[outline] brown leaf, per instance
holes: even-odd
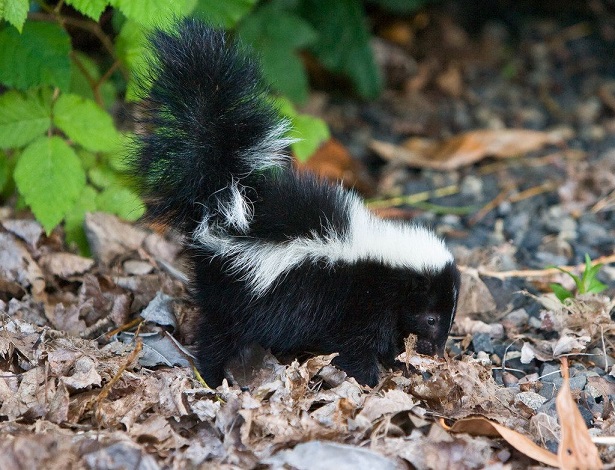
[[[124,254],[128,251],[133,251],[140,247],[147,235],[145,231],[139,229],[128,223],[123,222],[118,218],[112,215],[103,213],[87,213],[85,220],[85,232],[94,257],[99,262],[104,265],[108,265],[117,257]]]
[[[338,140],[331,139],[322,145],[310,159],[305,162],[296,164],[299,170],[308,170],[335,183],[342,182],[346,187],[353,188],[361,193],[369,196],[374,194],[375,184],[364,166],[357,160],[352,157],[347,149]]]
[[[537,445],[527,437],[519,433],[500,424],[482,417],[474,417],[457,421],[450,428],[441,419],[440,423],[447,431],[455,433],[467,433],[476,436],[485,436],[492,437],[499,436],[506,440],[510,445],[527,456],[537,461],[557,468],[561,464],[557,456]]]
[[[400,147],[383,141],[375,141],[371,142],[371,148],[383,158],[389,160],[401,161],[412,167],[427,168],[439,170],[451,170],[473,164],[487,157],[508,158],[521,156],[550,144],[556,144],[562,141],[562,134],[522,129],[501,129],[493,130],[486,129],[470,131],[439,142],[432,141],[421,138],[411,138]]]
[[[597,449],[591,438],[582,416],[572,396],[569,383],[569,375],[567,357],[561,357],[563,384],[556,398],[556,407],[561,426],[562,435],[558,452],[559,465],[554,465],[566,470],[590,470],[603,468]]]
[[[39,262],[41,267],[53,275],[61,278],[66,279],[79,274],[82,274],[92,268],[94,264],[94,260],[69,253],[60,252],[56,253],[51,253],[41,256]]]

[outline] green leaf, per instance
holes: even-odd
[[[291,145],[292,150],[298,160],[305,161],[316,152],[322,143],[330,138],[329,128],[325,122],[318,118],[304,114],[300,114],[292,120],[293,128],[290,134],[291,137],[299,139]]]
[[[0,96],[0,148],[11,148],[22,147],[40,136],[49,129],[51,122],[49,106],[44,101],[40,94],[36,93],[23,94],[15,90],[10,90]]]
[[[65,230],[67,243],[75,243],[79,248],[80,252],[84,255],[89,255],[89,247],[83,224],[86,212],[93,212],[97,210],[96,202],[97,192],[92,186],[86,185],[83,189],[76,203],[66,215],[65,220]]]
[[[9,180],[10,167],[9,166],[8,158],[5,153],[0,151],[0,194],[4,190]]]
[[[297,49],[304,47],[316,41],[317,37],[315,30],[305,21],[294,13],[283,9],[284,5],[281,1],[266,4],[244,19],[237,30],[243,41],[252,45],[256,51],[260,53],[264,76],[276,89],[297,102],[305,102],[308,95],[308,81],[302,62],[297,53]]]
[[[92,101],[73,94],[63,94],[57,100],[54,107],[54,124],[64,132],[73,141],[92,151],[108,151],[113,150],[117,147],[120,136],[115,127],[111,116]]]
[[[109,167],[102,165],[98,165],[91,168],[88,172],[88,178],[91,183],[96,187],[101,189],[106,188],[113,185],[118,185],[120,182],[117,174],[114,173]]]
[[[133,21],[127,20],[123,25],[116,40],[116,51],[120,59],[129,69],[130,77],[127,85],[126,96],[126,101],[136,101],[139,97],[139,89],[135,79],[138,77],[146,76],[146,72],[148,68],[148,61],[151,57],[147,45],[147,30],[139,24]]]
[[[127,158],[127,149],[134,144],[134,135],[130,133],[121,133],[117,148],[113,151],[106,155],[106,161],[110,168],[119,173],[128,173],[130,170],[130,163]]]
[[[366,21],[360,2],[356,0],[302,0],[302,14],[320,33],[319,40],[310,49],[316,56],[328,69],[347,75],[353,82],[358,92],[366,98],[375,98],[381,92],[382,82],[379,71],[375,63],[369,42],[370,36],[365,23]]]
[[[137,220],[142,216],[145,210],[143,202],[136,193],[124,187],[118,186],[110,186],[99,193],[96,200],[98,209],[115,214],[124,219],[129,220]]]
[[[554,283],[550,283],[550,287],[556,296],[562,303],[568,298],[574,297],[573,296],[572,292],[571,292],[559,284]]]
[[[88,99],[95,100],[93,89],[85,74],[87,73],[91,80],[97,81],[101,78],[101,74],[98,65],[88,56],[78,51],[73,51],[73,62],[80,64],[72,67],[71,76],[71,80],[69,89],[70,93],[78,95]],[[117,96],[116,88],[111,80],[107,80],[99,85],[99,93],[106,108],[111,108],[115,101]]]
[[[227,0],[223,1],[217,0],[198,0],[192,15],[203,19],[210,24],[223,27],[226,29],[236,26],[237,22],[249,13],[257,2],[257,0]]]
[[[283,97],[279,97],[274,100],[274,105],[278,108],[280,115],[285,117],[290,120],[291,126],[291,130],[289,136],[298,140],[291,145],[292,151],[298,160],[305,161],[319,148],[322,143],[330,138],[330,133],[327,124],[321,119],[305,114],[301,114],[296,111],[291,101]]]
[[[92,19],[98,21],[102,13],[105,9],[109,3],[107,0],[66,0],[66,3],[70,5],[80,12]]]
[[[185,16],[191,13],[196,4],[196,0],[110,0],[110,4],[119,9],[127,18],[147,27],[163,28],[172,24],[177,18]]]
[[[0,20],[4,19],[11,24],[21,33],[26,20],[29,7],[29,0],[0,0]]]
[[[415,12],[429,2],[429,0],[372,0],[372,2],[377,4],[383,8],[394,13],[403,14],[407,14]]]
[[[85,184],[85,173],[77,156],[70,146],[61,137],[53,136],[38,139],[25,148],[19,159],[15,168],[14,177],[19,193],[24,196],[26,202],[30,207],[36,217],[48,233],[60,222],[67,212],[73,207]]]
[[[605,290],[608,286],[596,279],[593,279],[589,284],[586,291],[588,293],[599,293]]]
[[[0,31],[0,82],[8,86],[23,90],[40,85],[50,85],[58,87],[65,92],[69,88],[71,69],[69,55],[71,46],[69,37],[65,31],[55,23],[37,22],[27,22],[24,26],[21,36],[14,28],[5,28]]]

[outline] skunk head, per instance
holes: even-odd
[[[458,270],[453,262],[448,262],[442,268],[422,273],[412,273],[408,282],[407,295],[407,302],[401,307],[400,322],[400,331],[404,338],[411,334],[417,335],[416,349],[418,353],[428,355],[443,354],[446,341],[455,316],[460,283],[460,276]]]

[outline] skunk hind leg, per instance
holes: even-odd
[[[215,388],[222,384],[224,377],[224,369],[226,362],[238,353],[239,349],[234,343],[229,335],[224,333],[217,333],[210,331],[206,332],[201,329],[201,337],[196,346],[196,362],[197,368],[202,378],[209,387]]]

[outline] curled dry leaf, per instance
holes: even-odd
[[[474,417],[457,421],[450,427],[445,424],[443,420],[439,422],[447,431],[455,433],[467,433],[476,436],[485,436],[492,437],[499,436],[506,440],[510,445],[525,455],[537,461],[557,468],[560,464],[557,456],[547,450],[542,448],[537,445],[527,437],[496,422],[487,419],[483,417]]]
[[[561,427],[562,436],[558,452],[559,467],[565,470],[591,470],[603,468],[597,449],[591,438],[583,418],[571,393],[569,381],[569,375],[567,358],[563,357],[561,361],[562,365],[561,369],[563,380],[562,386],[556,398],[556,407]]]
[[[521,156],[550,144],[559,144],[563,141],[561,132],[546,132],[524,129],[486,129],[470,131],[439,142],[429,140],[421,138],[412,138],[405,142],[403,146],[397,146],[383,141],[372,141],[371,148],[385,160],[394,161],[401,161],[409,166],[423,168],[429,168],[439,170],[452,170],[473,164],[487,157],[508,158]]]

